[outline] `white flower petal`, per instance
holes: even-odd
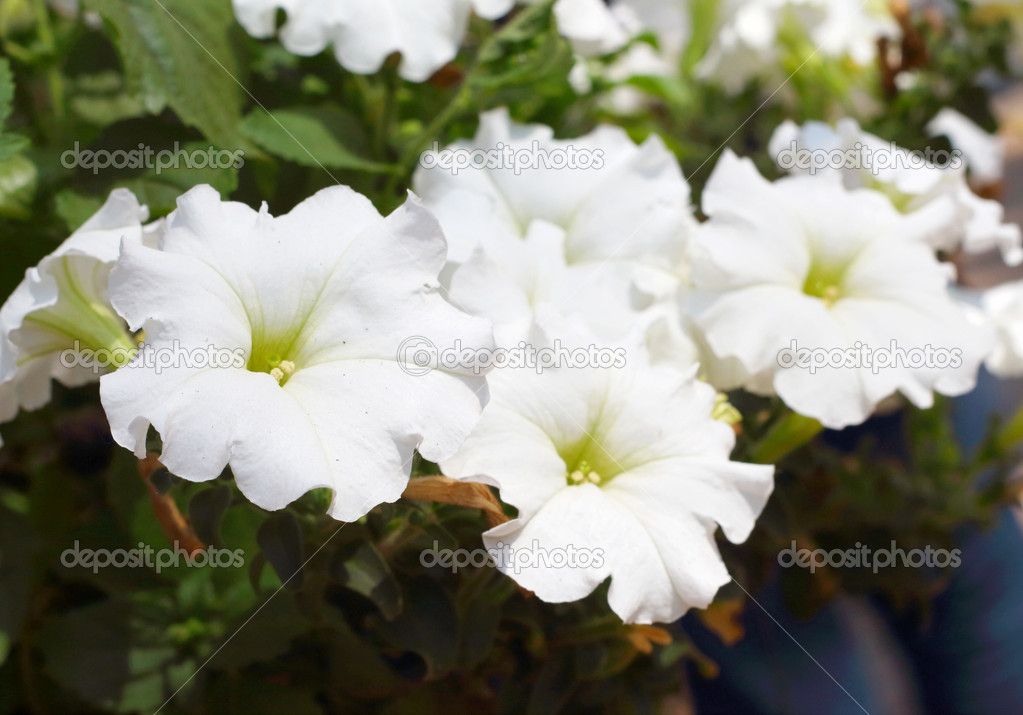
[[[142,455],[150,423],[164,441],[163,462],[180,477],[197,481],[213,478],[229,465],[242,491],[258,506],[277,510],[316,486],[334,490],[333,517],[355,520],[379,503],[398,499],[407,480],[415,448],[433,461],[449,457],[473,427],[487,398],[485,379],[467,369],[461,374],[427,368],[411,375],[400,362],[403,342],[412,337],[447,348],[457,337],[470,349],[492,347],[489,324],[459,312],[439,295],[436,278],[445,258],[445,243],[434,218],[413,198],[384,220],[365,199],[345,187],[326,188],[279,219],[221,199],[210,187],[200,187],[183,196],[167,224],[160,251],[141,246],[127,247],[110,280],[113,300],[133,326],[145,327],[147,344],[133,363],[101,381],[101,394],[116,442]],[[194,352],[200,348],[231,352],[239,360],[213,368],[179,360],[166,366],[149,358],[181,349]]]
[[[454,458],[441,464],[446,475],[499,486],[503,501],[519,508],[518,518],[484,533],[487,546],[509,552],[502,570],[543,600],[561,602],[583,598],[610,575],[609,606],[627,622],[673,622],[692,606],[705,607],[728,576],[713,539],[719,523],[728,539],[739,541],[747,538],[771,491],[773,467],[737,464],[727,460],[736,440],[731,428],[710,418],[717,392],[689,374],[637,362],[622,370],[576,369],[547,370],[541,374],[503,370],[491,375],[492,400],[481,421]],[[594,561],[551,562],[556,554],[567,554],[582,550]]]
[[[123,349],[126,353],[135,348],[121,318],[114,313],[108,297],[108,278],[111,267],[119,255],[122,244],[139,244],[159,231],[160,224],[144,227],[149,212],[129,190],[117,189],[112,192],[100,210],[40,263],[27,271],[25,278],[0,309],[1,340],[8,345],[16,368],[0,381],[13,383],[6,390],[13,398],[14,404],[29,410],[40,408],[50,400],[52,378],[71,388],[99,379],[104,367],[67,366],[61,355],[70,350],[79,350]]]

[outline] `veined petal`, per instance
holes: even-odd
[[[166,466],[187,480],[210,480],[230,465],[242,492],[263,508],[279,509],[314,487],[330,487],[336,494],[330,513],[342,519],[357,519],[382,501],[394,501],[404,489],[415,449],[433,461],[450,457],[473,427],[488,397],[484,376],[472,368],[441,370],[435,365],[411,372],[400,351],[410,337],[445,348],[459,338],[471,351],[493,346],[488,322],[460,313],[440,296],[436,280],[445,256],[445,242],[434,218],[413,198],[389,217],[381,219],[366,199],[343,187],[324,190],[280,218],[220,199],[210,187],[199,187],[181,198],[166,227],[159,251],[142,246],[126,247],[111,280],[111,297],[132,324],[146,330],[146,345],[132,364],[102,380],[101,394],[116,442],[142,455],[150,424],[162,435]],[[214,368],[194,360],[197,351],[227,352],[228,361]]]

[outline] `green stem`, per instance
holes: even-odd
[[[49,12],[45,0],[35,0],[34,4],[38,29],[38,35],[41,45],[45,48],[47,57],[47,77],[52,108],[57,119],[61,119],[64,115],[64,102],[65,90],[64,79],[57,61],[57,47],[50,20]]]
[[[774,464],[792,452],[808,443],[823,430],[823,426],[816,420],[790,411],[771,427],[768,432],[758,445],[752,449],[751,458],[753,462],[764,464]]]
[[[474,82],[484,63],[484,59],[494,56],[494,48],[506,38],[521,32],[521,27],[531,21],[536,13],[548,11],[553,0],[546,0],[523,9],[510,21],[497,32],[486,38],[480,46],[473,63],[466,72],[457,91],[448,103],[405,149],[398,162],[399,169],[388,183],[386,193],[391,196],[418,160],[420,155],[447,125],[472,105]]]

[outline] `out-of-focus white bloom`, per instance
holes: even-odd
[[[487,397],[485,379],[470,368],[443,370],[416,362],[414,372],[403,362],[405,346],[453,346],[458,339],[470,350],[493,348],[489,323],[457,311],[440,296],[435,279],[444,262],[445,242],[437,222],[414,197],[384,220],[366,198],[343,186],[323,190],[279,218],[236,202],[222,202],[212,187],[200,186],[183,195],[168,220],[159,250],[127,243],[109,279],[112,303],[133,329],[145,328],[146,343],[131,364],[102,378],[101,396],[116,442],[142,456],[150,424],[163,438],[162,462],[176,475],[195,482],[215,479],[229,464],[243,494],[262,508],[279,509],[313,488],[326,487],[335,491],[329,514],[341,520],[357,519],[379,503],[397,500],[406,485],[415,448],[432,461],[450,457],[475,424]],[[212,351],[239,359],[199,359]]]
[[[731,361],[725,373],[742,369],[733,379],[755,392],[777,395],[794,410],[835,429],[864,422],[882,400],[898,392],[920,407],[931,406],[934,392],[957,396],[974,388],[978,368],[992,343],[989,331],[974,326],[948,292],[950,265],[940,263],[923,240],[919,224],[898,213],[887,199],[873,191],[848,190],[839,183],[811,177],[790,177],[771,184],[759,175],[752,163],[727,151],[716,168],[703,195],[703,210],[711,219],[699,228],[692,244],[693,314],[704,339],[718,359]]]
[[[987,132],[962,114],[950,108],[944,108],[926,125],[927,132],[932,136],[946,136],[954,148],[960,151],[965,159],[972,178],[976,184],[983,186],[997,183],[1003,179],[1006,150],[1004,141],[999,137]]]
[[[504,109],[484,114],[476,137],[427,155],[413,179],[416,190],[438,217],[449,240],[449,260],[457,265],[450,280],[450,299],[457,305],[494,321],[499,344],[514,344],[529,333],[534,317],[546,311],[579,316],[603,338],[618,338],[639,325],[634,284],[649,290],[655,280],[678,271],[685,261],[685,242],[694,225],[689,204],[689,188],[674,157],[656,136],[637,147],[620,128],[604,126],[581,138],[556,140],[549,126],[513,124]],[[470,161],[483,168],[468,167]]]
[[[571,41],[575,51],[585,56],[603,55],[619,49],[624,45],[628,38],[626,31],[602,0],[559,0],[555,3],[553,11],[560,33]],[[530,0],[530,2],[539,2],[542,0]]]
[[[994,350],[985,363],[991,373],[1002,378],[1016,378],[1023,377],[1023,281],[1017,281],[996,286],[980,295],[978,319],[993,327],[996,339]]]
[[[74,19],[78,17],[80,12],[80,5],[79,0],[49,0],[50,6],[61,16]],[[85,25],[93,29],[98,29],[102,28],[102,18],[97,12],[86,12],[81,16]]]
[[[364,74],[375,73],[390,54],[397,52],[403,55],[399,71],[406,80],[422,82],[454,58],[465,33],[469,16],[473,9],[483,17],[495,18],[507,13],[514,0],[336,0],[329,2],[317,0],[232,0],[238,22],[252,35],[259,38],[271,37],[277,32],[276,13],[284,9],[288,19],[280,31],[280,41],[290,52],[305,56],[317,55],[332,43],[339,63],[349,71]]]
[[[770,141],[769,150],[782,169],[796,173],[812,173],[843,184],[850,189],[865,188],[884,193],[897,209],[921,227],[924,239],[935,249],[980,252],[999,247],[1007,264],[1014,265],[1023,262],[1023,234],[1017,225],[1004,223],[1004,207],[996,201],[982,199],[970,190],[961,159],[951,155],[941,158],[942,167],[932,163],[932,157],[908,151],[861,130],[854,119],[842,119],[835,128],[819,122],[809,122],[800,127],[789,121],[779,127]]]
[[[456,455],[441,465],[445,475],[499,487],[502,500],[518,508],[518,517],[483,534],[486,545],[508,556],[498,567],[545,602],[567,602],[583,598],[611,576],[608,598],[612,610],[628,623],[673,622],[691,607],[706,607],[729,577],[713,539],[718,525],[732,543],[746,540],[773,487],[773,467],[728,461],[736,437],[730,427],[711,418],[717,396],[713,388],[687,374],[667,368],[643,365],[639,354],[631,351],[626,369],[557,369],[538,374],[522,370],[499,370],[491,375],[492,398],[480,423]],[[564,567],[551,566],[550,555],[562,554]]]
[[[754,78],[783,81],[789,73],[782,67],[785,56],[792,54],[796,63],[811,59],[818,53],[823,58],[843,58],[860,67],[870,66],[876,61],[877,39],[898,36],[898,26],[886,2],[880,0],[722,0],[719,11],[720,31],[699,68],[701,76],[717,80],[730,93],[738,93]]]
[[[99,379],[102,365],[86,365],[76,361],[62,360],[62,355],[76,347],[83,351],[119,350],[125,362],[137,347],[124,322],[111,307],[108,292],[108,277],[124,242],[135,244],[156,240],[162,222],[143,226],[149,212],[127,189],[116,189],[110,196],[103,207],[53,252],[27,271],[26,277],[0,309],[0,324],[4,343],[9,340],[13,350],[0,349],[0,353],[13,353],[16,367],[1,382],[8,383],[15,407],[32,410],[44,406],[51,398],[51,378],[69,387],[79,386]]]
[[[691,30],[689,0],[615,0],[611,4],[611,11],[627,36],[631,38],[646,34],[654,34],[657,40],[657,48],[644,41],[636,41],[609,65],[580,60],[573,69],[573,86],[579,94],[590,92],[591,74],[616,85],[603,99],[604,106],[620,114],[634,113],[642,109],[648,99],[643,92],[625,83],[633,77],[669,77],[677,74],[683,51],[688,42]]]
[[[293,0],[233,0],[235,14],[240,24],[254,37],[267,38],[277,33],[276,14],[281,9],[287,14],[287,20],[279,32],[281,42],[289,51],[302,56],[317,55],[332,44],[338,62],[350,72],[369,74],[378,71],[386,58],[396,52],[401,54],[400,76],[410,81],[422,82],[456,57],[472,11],[487,19],[496,19],[508,13],[516,0]],[[628,38],[602,0],[559,0],[554,7],[554,15],[561,33],[571,40],[576,50],[583,54],[603,54],[620,48]]]
[[[18,407],[13,380],[16,370],[15,349],[4,336],[0,336],[0,424],[12,420],[17,413]],[[0,448],[3,444],[2,435],[0,435]]]

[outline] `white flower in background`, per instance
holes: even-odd
[[[939,157],[943,165],[937,165],[925,154],[915,154],[861,130],[855,120],[843,119],[834,127],[818,122],[809,122],[800,127],[789,121],[779,126],[769,144],[769,150],[781,168],[797,173],[812,173],[840,182],[850,189],[866,188],[885,194],[897,209],[921,227],[924,241],[936,249],[951,251],[961,248],[970,253],[984,252],[998,246],[1007,264],[1017,265],[1023,261],[1023,234],[1017,225],[1004,223],[1004,208],[999,202],[981,198],[970,190],[961,161],[954,156]]]
[[[978,367],[990,349],[990,332],[974,326],[949,294],[950,265],[940,263],[919,235],[921,227],[897,212],[886,198],[873,191],[851,191],[834,182],[812,177],[791,177],[771,183],[759,175],[751,161],[725,152],[709,181],[703,197],[703,210],[711,219],[700,227],[692,243],[693,313],[704,340],[718,359],[729,361],[727,373],[741,367],[741,383],[756,393],[777,394],[792,409],[835,429],[864,422],[882,400],[898,392],[920,408],[931,406],[934,393],[960,395],[974,388]],[[793,364],[792,347],[828,358],[830,364],[810,369],[804,364]],[[884,357],[894,346],[904,352]],[[872,352],[864,360],[862,347]],[[736,385],[716,385],[723,390]]]
[[[627,32],[603,0],[559,0],[554,4],[553,13],[560,33],[571,41],[575,51],[584,56],[603,55],[617,50],[624,46],[628,38]],[[528,0],[528,2],[535,3],[543,0]]]
[[[122,242],[137,244],[156,240],[162,221],[144,227],[149,212],[127,189],[117,189],[111,193],[103,207],[53,252],[27,271],[26,277],[0,309],[0,324],[3,342],[10,341],[13,350],[0,349],[5,355],[12,352],[16,369],[9,372],[0,384],[9,384],[15,406],[30,410],[40,408],[51,399],[51,378],[70,388],[100,379],[102,364],[95,367],[62,358],[62,354],[77,347],[83,351],[120,350],[123,361],[129,359],[137,346],[124,322],[111,307],[108,292],[108,276],[120,253]]]
[[[998,183],[1003,179],[1006,154],[1006,146],[1001,138],[987,132],[971,120],[953,109],[944,108],[928,123],[926,130],[932,136],[946,136],[954,148],[961,152],[969,169],[971,177],[978,186],[985,186]]]
[[[213,479],[229,464],[243,494],[265,509],[280,509],[313,488],[328,487],[336,494],[328,513],[341,520],[357,519],[379,503],[397,500],[407,483],[414,449],[434,462],[451,456],[474,425],[487,398],[485,379],[472,373],[426,369],[407,374],[398,351],[411,340],[446,348],[459,339],[467,349],[492,348],[490,324],[452,308],[439,293],[436,279],[445,259],[445,241],[435,220],[414,197],[384,220],[366,198],[343,186],[325,189],[277,218],[236,202],[222,202],[212,187],[200,186],[183,195],[169,218],[159,250],[128,244],[111,275],[111,301],[133,329],[145,328],[146,343],[132,364],[102,378],[101,396],[116,442],[142,456],[150,423],[164,440],[161,461],[176,475],[195,482]],[[211,348],[244,356],[244,362],[175,359],[166,368],[157,360],[161,355],[204,354]]]
[[[995,334],[995,347],[985,364],[991,373],[1001,378],[1016,378],[1023,377],[1023,280],[1000,285],[983,292],[979,297],[978,320],[994,328]]]
[[[685,244],[694,224],[689,204],[689,188],[674,157],[655,135],[638,147],[621,128],[604,126],[581,138],[556,140],[550,127],[512,123],[505,109],[484,114],[475,138],[426,155],[414,177],[415,189],[438,217],[449,241],[449,259],[455,266],[449,285],[452,302],[496,322],[499,343],[515,342],[527,332],[533,316],[548,310],[582,317],[601,336],[619,336],[637,324],[635,282],[650,290],[652,282],[669,281],[685,262]],[[464,167],[453,171],[449,165],[460,159]],[[464,168],[471,159],[483,168]]]
[[[5,336],[0,336],[0,424],[12,420],[17,413],[18,406],[14,388],[13,378],[16,372],[15,349],[7,340]],[[0,447],[4,446],[1,434],[0,436]]]
[[[511,6],[511,0],[335,0],[328,2],[320,0],[233,0],[234,10],[239,23],[252,35],[259,38],[270,38],[277,32],[276,17],[278,10],[284,10],[288,18],[280,31],[280,41],[289,52],[304,56],[317,55],[332,44],[338,61],[347,70],[361,74],[375,73],[390,54],[397,52],[402,56],[399,72],[407,81],[422,82],[455,57],[465,32],[470,13],[474,10],[483,17],[496,18],[506,13]]]
[[[491,375],[492,400],[478,425],[454,458],[442,463],[442,470],[450,477],[498,486],[503,501],[519,509],[518,518],[483,533],[487,548],[505,551],[512,559],[500,569],[546,602],[567,602],[582,599],[610,576],[609,605],[626,623],[673,622],[691,607],[705,608],[729,577],[713,539],[718,524],[729,541],[740,543],[748,537],[773,488],[773,467],[728,461],[736,439],[731,427],[711,418],[718,397],[713,388],[671,368],[643,366],[638,354],[630,351],[625,369],[556,369],[537,374],[522,370],[499,370]],[[587,556],[563,567],[545,565],[547,559],[579,552]]]
[[[639,111],[647,104],[647,97],[642,91],[625,83],[633,77],[670,77],[678,74],[682,52],[688,43],[691,31],[689,0],[616,0],[610,4],[612,12],[629,37],[651,34],[657,37],[657,48],[644,41],[634,42],[607,67],[578,62],[576,71],[578,79],[584,76],[590,84],[590,72],[616,85],[603,100],[605,106],[618,113],[627,114]],[[576,89],[581,94],[589,93],[584,84],[580,80]]]
[[[400,75],[409,81],[422,82],[455,58],[465,34],[470,15],[473,11],[486,19],[497,19],[508,13],[515,4],[513,0],[304,0],[233,0],[234,12],[240,24],[255,38],[269,38],[277,34],[276,15],[282,9],[288,18],[279,33],[281,43],[290,52],[303,56],[317,55],[332,44],[338,62],[346,69],[357,74],[370,74],[378,71],[387,57],[396,52],[401,54]],[[622,47],[627,36],[601,0],[559,0],[553,10],[560,32],[571,40],[577,51],[586,54],[603,54]]]
[[[729,0],[722,0],[718,11],[720,27],[716,38],[699,67],[699,75],[718,81],[730,93],[738,93],[754,78],[781,81],[795,68],[784,69],[785,59],[790,56],[796,65],[819,54],[821,58],[843,59],[858,67],[869,67],[876,62],[877,42],[880,37],[896,37],[899,33],[898,26],[885,0]]]

